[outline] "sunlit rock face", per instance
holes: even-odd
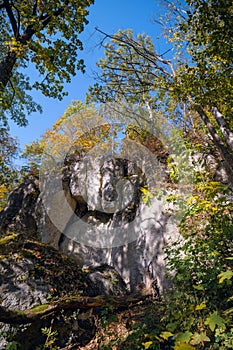
[[[163,249],[170,237],[175,238],[177,234],[176,226],[172,224],[171,218],[159,200],[151,199],[150,207],[142,201],[142,190],[147,184],[148,180],[141,167],[126,159],[106,157],[82,158],[84,157],[75,156],[63,165],[62,170],[57,172],[52,169],[48,174],[44,174],[46,179],[30,177],[16,189],[12,193],[7,207],[0,215],[0,224],[2,231],[18,229],[34,239],[38,235],[43,242],[48,244],[75,258],[80,266],[94,267],[106,264],[115,268],[120,274],[126,283],[129,290],[133,292],[137,291],[138,286],[148,288],[156,280],[161,290],[167,287]]]
[[[170,236],[175,238],[177,234],[176,226],[171,223],[170,215],[164,211],[163,203],[156,199],[152,199],[150,206],[142,202],[141,188],[147,185],[147,179],[140,169],[131,161],[123,159],[105,159],[96,158],[94,159],[76,160],[69,169],[70,175],[69,185],[71,197],[76,200],[76,207],[60,237],[59,243],[59,249],[80,259],[81,255],[84,266],[94,266],[105,264],[113,266],[121,275],[132,292],[136,291],[139,285],[149,289],[152,282],[157,280],[160,290],[166,288],[168,283],[165,275],[164,248]]]

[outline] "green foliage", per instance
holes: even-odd
[[[5,125],[7,124],[7,118],[11,117],[14,121],[20,125],[27,125],[26,115],[41,109],[39,105],[33,101],[30,95],[30,90],[35,89],[39,90],[46,96],[61,99],[66,93],[64,90],[64,84],[71,81],[71,77],[79,70],[84,71],[84,63],[82,59],[77,60],[77,54],[78,50],[82,50],[82,43],[79,38],[79,34],[83,31],[84,25],[88,23],[86,16],[89,14],[86,8],[92,4],[94,0],[51,1],[47,2],[34,0],[28,1],[3,1],[0,5],[0,22],[5,24],[0,28],[0,90],[1,94],[0,101],[0,118]],[[36,69],[40,76],[34,82],[22,72],[29,66]]]
[[[167,301],[169,305],[165,323],[166,329],[174,334],[173,338],[176,345],[175,349],[186,349],[184,343],[188,346],[193,346],[197,349],[229,349],[233,347],[232,324],[232,280],[233,274],[232,265],[233,245],[232,241],[233,227],[233,208],[229,199],[231,195],[224,186],[216,182],[210,182],[206,177],[204,183],[200,181],[201,177],[197,176],[196,189],[196,195],[188,199],[189,209],[180,226],[181,239],[167,247],[167,262],[170,272],[175,275],[172,294],[168,295]]]
[[[140,190],[142,193],[142,201],[148,206],[152,205],[151,204],[151,200],[155,197],[155,194],[150,191],[149,189],[148,191],[148,187],[144,186],[146,187],[141,187]]]
[[[224,319],[220,316],[219,317],[218,311],[215,311],[207,317],[205,321],[205,325],[208,325],[211,331],[214,332],[214,330],[218,327],[224,330],[225,330],[225,323]]]
[[[56,350],[60,348],[56,346],[55,347],[55,343],[57,339],[58,332],[52,330],[52,327],[44,327],[46,328],[42,328],[42,332],[45,336],[46,334],[46,340],[44,345],[43,345],[41,349],[45,350],[46,349]]]
[[[154,350],[162,350],[170,349],[168,338],[164,338],[159,336],[161,332],[161,325],[160,320],[163,313],[163,306],[151,300],[147,300],[134,307],[131,307],[127,310],[118,310],[117,312],[108,307],[103,309],[99,317],[98,325],[100,326],[96,337],[96,341],[100,350],[116,349],[127,350],[143,350],[147,349]]]
[[[6,345],[6,350],[17,350],[21,349],[21,348],[20,344],[14,341],[9,343]]]
[[[18,178],[18,174],[17,170],[13,165],[13,159],[17,156],[18,152],[18,145],[17,140],[11,137],[7,129],[2,127],[0,130],[0,211],[5,207],[7,199],[9,192],[13,189],[17,182]]]
[[[170,50],[160,57],[150,37],[143,34],[135,36],[131,30],[119,31],[114,35],[105,35],[109,40],[105,45],[105,58],[100,60],[98,65],[102,73],[100,79],[89,91],[88,98],[103,102],[124,100],[141,105],[148,105],[152,109],[162,111],[169,121],[174,121],[184,130],[180,137],[187,138],[187,146],[190,150],[213,155],[217,165],[221,159],[227,173],[229,183],[233,184],[233,166],[232,97],[233,86],[232,63],[232,45],[233,31],[232,14],[233,6],[230,0],[203,1],[191,0],[183,1],[167,1],[170,12],[163,19],[167,39],[174,51],[174,57],[169,60]],[[191,182],[195,185],[184,202],[183,219],[180,226],[180,240],[167,246],[167,264],[174,286],[165,298],[166,307],[161,326],[161,332],[156,339],[167,339],[173,341],[175,350],[207,349],[218,349],[223,350],[233,348],[232,323],[233,303],[232,288],[233,224],[232,191],[213,179],[214,172],[207,169],[198,170],[197,163]],[[183,149],[178,147],[182,144],[177,142],[177,159],[168,158],[168,166],[170,170],[170,178],[183,193],[186,183],[180,184],[181,174],[186,178],[190,177],[190,162],[183,162]],[[133,135],[133,139],[144,142],[145,135],[138,133],[134,129],[127,131]],[[142,188],[143,199],[148,205],[152,195],[147,188]],[[180,197],[175,193],[166,199],[180,205]],[[151,349],[151,339],[145,339],[140,343]]]
[[[193,69],[189,78],[193,79],[196,75],[195,82],[196,86],[199,79],[200,93],[199,100],[205,104],[209,103],[219,105],[219,100],[226,106],[222,106],[225,110],[224,114],[230,119],[231,111],[229,101],[232,100],[232,91],[231,87],[233,82],[230,72],[232,68],[233,59],[232,52],[232,37],[233,33],[232,24],[232,16],[233,6],[231,0],[222,0],[205,2],[189,0],[187,2],[189,6],[187,12],[187,18],[180,22],[180,30],[185,34],[185,38],[188,38],[188,50],[193,60],[196,64]]]
[[[149,105],[152,109],[162,111],[170,121],[173,120],[187,132],[194,132],[196,137],[201,135],[205,144],[212,143],[222,159],[231,182],[233,183],[232,168],[233,161],[232,102],[233,81],[232,68],[232,4],[230,0],[225,1],[221,0],[206,2],[191,0],[185,2],[176,1],[168,2],[171,8],[169,22],[166,18],[162,20],[166,27],[165,30],[169,44],[166,54],[160,55],[153,44],[152,39],[144,34],[139,34],[135,37],[131,30],[119,31],[114,35],[104,35],[111,41],[105,43],[105,58],[100,60],[97,65],[101,70],[101,76],[94,86],[89,89],[88,99],[92,99],[103,102],[110,101],[120,101],[124,100],[142,105]],[[170,59],[170,44],[174,51],[174,57]]]
[[[171,75],[172,66],[170,61],[164,59],[155,52],[154,45],[151,38],[144,34],[139,34],[135,37],[132,30],[120,30],[113,36],[107,36],[112,40],[104,44],[105,54],[105,58],[100,60],[97,65],[102,71],[100,82],[95,83],[93,87],[90,87],[87,96],[87,100],[91,100],[103,102],[114,101],[126,101],[132,103],[138,103],[144,106],[146,102],[150,104],[150,106],[159,110],[161,108],[171,111],[174,107],[173,100],[169,99],[169,91],[163,88],[171,83]]]

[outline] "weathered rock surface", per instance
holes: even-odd
[[[126,294],[127,289],[124,281],[121,277],[116,271],[113,267],[106,265],[100,265],[102,266],[95,267],[88,270],[89,272],[87,277],[88,291],[88,296],[107,295],[122,295]]]
[[[98,158],[93,161],[94,165],[89,160],[85,159],[84,166],[82,160],[76,158],[71,169],[70,186],[71,195],[76,199],[77,203],[76,209],[65,229],[62,233],[59,242],[59,249],[64,252],[78,257],[82,256],[84,266],[96,266],[100,264],[107,264],[114,267],[124,279],[130,291],[135,292],[138,284],[143,283],[148,286],[156,279],[161,290],[166,288],[167,284],[163,249],[170,236],[176,237],[177,233],[176,227],[171,221],[170,215],[163,210],[162,202],[151,198],[151,206],[146,205],[142,200],[141,187],[146,186],[147,180],[141,170],[131,161],[124,159],[107,159],[101,162]]]
[[[24,232],[31,237],[37,234],[37,228],[35,210],[39,194],[39,178],[36,176],[28,176],[23,181],[18,188],[17,188],[10,194],[7,206],[4,210],[0,212],[0,232],[10,231],[12,230],[15,232]]]
[[[49,175],[42,180],[31,176],[10,195],[8,206],[0,215],[0,225],[3,231],[14,229],[18,232],[23,231],[31,237],[40,237],[42,241],[67,254],[72,256],[80,266],[91,267],[106,264],[114,267],[125,281],[129,290],[135,292],[138,284],[143,283],[147,286],[157,280],[160,289],[166,288],[167,284],[163,248],[170,236],[175,237],[177,233],[176,228],[171,222],[169,214],[163,210],[162,202],[152,198],[150,207],[143,202],[141,188],[147,184],[147,180],[141,169],[132,162],[125,159],[112,159],[107,157],[104,161],[98,158],[93,160],[83,159],[75,155],[62,171],[50,171]]]
[[[107,266],[103,266],[92,270],[83,271],[74,259],[62,254],[52,247],[38,242],[25,240],[22,234],[15,235],[11,234],[6,236],[0,240],[0,294],[1,306],[5,307],[12,310],[27,310],[36,305],[43,305],[61,297],[69,298],[69,296],[78,295],[84,296],[105,295],[122,295],[126,294],[126,287],[121,277],[114,269]],[[57,314],[55,318],[47,318],[43,323],[40,319],[32,325],[14,326],[7,324],[1,324],[0,345],[0,349],[5,349],[5,346],[11,341],[15,341],[19,343],[24,350],[33,350],[41,344],[45,343],[46,336],[42,332],[42,328],[49,327],[53,323],[53,331],[57,331],[57,345],[64,346],[72,342],[84,344],[90,340],[93,336],[95,331],[94,320],[92,316],[87,317],[80,315],[74,315],[72,309],[66,312]]]

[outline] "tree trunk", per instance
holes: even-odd
[[[7,54],[0,63],[0,91],[3,91],[6,87],[12,75],[13,70],[17,59],[17,56],[15,52],[9,50]]]
[[[9,49],[8,53],[6,55],[0,63],[0,91],[4,91],[12,75],[13,70],[16,63],[17,57],[17,53]],[[19,36],[19,35],[15,33],[15,40],[21,45],[25,45],[31,40],[33,35],[35,34],[35,30],[32,25],[29,25],[25,30],[23,34]],[[61,8],[54,12],[53,15],[48,15],[44,18],[38,17],[38,19],[44,28],[49,24],[53,16],[57,17],[62,14],[63,11],[64,13],[64,7],[61,7]],[[16,21],[15,20],[13,16],[13,18],[14,19],[10,18],[11,22],[11,24]],[[66,1],[65,4],[68,5],[68,1]]]
[[[233,154],[233,133],[230,129],[224,117],[219,110],[215,107],[213,107],[212,110],[212,112],[218,124],[227,144],[230,148]]]
[[[218,150],[221,156],[224,161],[224,166],[228,176],[230,182],[233,184],[233,153],[228,141],[224,143],[223,142],[212,124],[210,120],[205,112],[202,107],[198,106],[196,109],[205,125],[207,128],[211,136],[212,140],[214,144]],[[224,134],[225,138],[226,140],[226,134],[225,136]]]

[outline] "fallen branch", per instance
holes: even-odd
[[[23,324],[32,323],[44,318],[52,316],[63,310],[81,309],[103,307],[109,306],[113,309],[127,308],[131,305],[134,305],[141,301],[142,301],[149,297],[149,295],[137,295],[133,295],[115,296],[98,296],[94,297],[82,296],[75,296],[62,298],[53,302],[33,307],[33,308],[21,311],[22,310],[14,310],[10,309],[0,306],[0,322],[11,324]]]

